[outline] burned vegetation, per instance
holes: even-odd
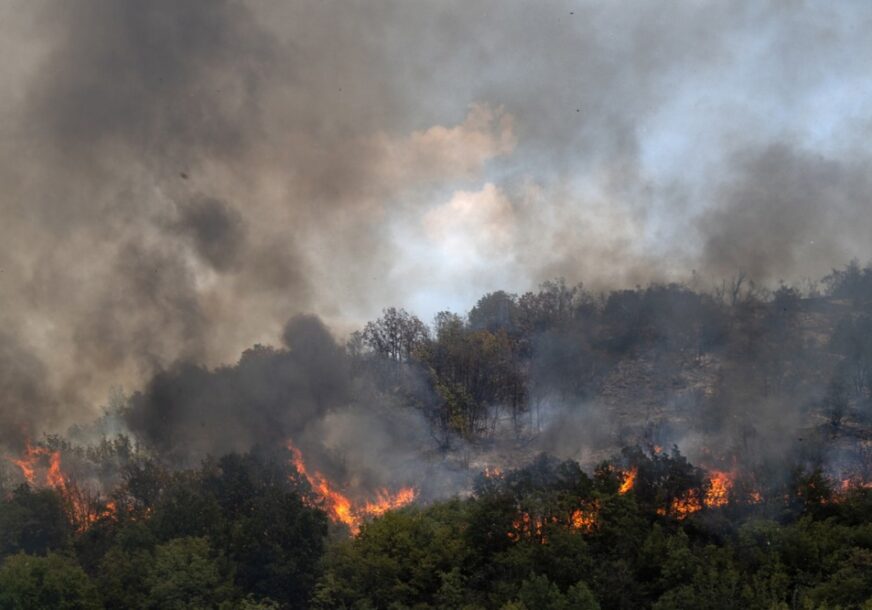
[[[298,316],[288,322],[281,347],[254,346],[233,365],[210,370],[184,361],[160,372],[137,394],[116,397],[99,420],[53,436],[20,427],[7,430],[0,488],[0,608],[463,608],[476,609],[863,608],[872,603],[872,272],[853,263],[805,289],[764,290],[741,275],[705,291],[698,285],[658,285],[596,295],[556,280],[521,296],[498,292],[485,295],[467,315],[441,312],[429,326],[402,309],[391,309],[340,344],[316,316]]]

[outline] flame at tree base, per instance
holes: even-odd
[[[316,471],[311,471],[306,467],[301,451],[289,442],[287,446],[292,455],[292,462],[298,473],[307,480],[313,491],[317,495],[329,517],[335,522],[342,523],[348,527],[353,535],[357,535],[363,523],[366,519],[380,516],[389,511],[403,507],[413,502],[417,496],[417,491],[411,487],[404,487],[394,494],[386,489],[377,490],[375,500],[356,503],[340,491],[323,475]]]

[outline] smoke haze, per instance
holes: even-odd
[[[269,418],[219,443],[226,449],[269,434],[271,417],[285,431],[312,423],[306,410],[330,411],[348,400],[332,333],[312,318],[296,318],[282,340],[287,319],[315,311],[339,337],[390,305],[405,306],[426,319],[443,308],[466,310],[482,293],[499,288],[521,291],[557,275],[601,289],[689,277],[691,269],[713,282],[742,270],[761,283],[817,278],[852,258],[871,258],[868,169],[870,8],[864,3],[715,2],[440,2],[427,5],[390,2],[81,1],[74,4],[15,0],[0,7],[2,33],[0,173],[4,187],[0,208],[0,426],[8,436],[62,427],[93,412],[114,385],[140,391],[141,411],[185,427],[204,425],[197,409],[163,412],[175,397],[206,387],[213,416],[233,421],[236,406],[259,403]],[[255,344],[277,345],[284,341],[289,350],[247,352],[235,368],[209,372]],[[164,431],[134,420],[136,429],[155,441],[172,442]],[[262,359],[283,383],[248,377]],[[321,346],[303,359],[289,338]],[[352,420],[328,426],[335,436]],[[294,415],[278,409],[292,400]]]

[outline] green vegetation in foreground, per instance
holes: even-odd
[[[692,489],[704,494],[707,478],[676,452],[651,456],[635,449],[626,451],[620,462],[638,467],[635,486],[620,494],[621,471],[605,464],[589,476],[572,461],[560,462],[543,456],[525,468],[493,478],[480,477],[473,496],[401,509],[366,524],[356,539],[331,527],[303,481],[287,472],[284,462],[253,455],[230,455],[195,470],[171,473],[146,460],[130,464],[113,496],[120,507],[115,515],[105,515],[84,532],[75,531],[56,492],[22,486],[8,492],[0,505],[0,609],[196,608],[513,609],[802,609],[872,608],[872,489],[834,493],[819,472],[796,473],[762,491],[769,500],[756,504],[733,502],[679,519],[657,510]],[[571,514],[581,506],[597,507],[593,526],[573,528]]]

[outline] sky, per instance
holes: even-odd
[[[340,337],[391,306],[406,307],[428,322],[439,310],[465,311],[485,292],[502,289],[520,293],[557,276],[595,290],[697,278],[712,283],[741,271],[768,285],[817,279],[855,257],[864,263],[872,257],[869,160],[872,8],[867,2],[740,1],[534,2],[473,0],[428,2],[81,0],[74,3],[8,0],[0,4],[0,183],[0,411],[31,411],[60,424],[93,410],[116,388],[131,390],[179,359],[213,366],[233,362],[253,343],[277,344],[286,321],[297,313],[315,313]]]

